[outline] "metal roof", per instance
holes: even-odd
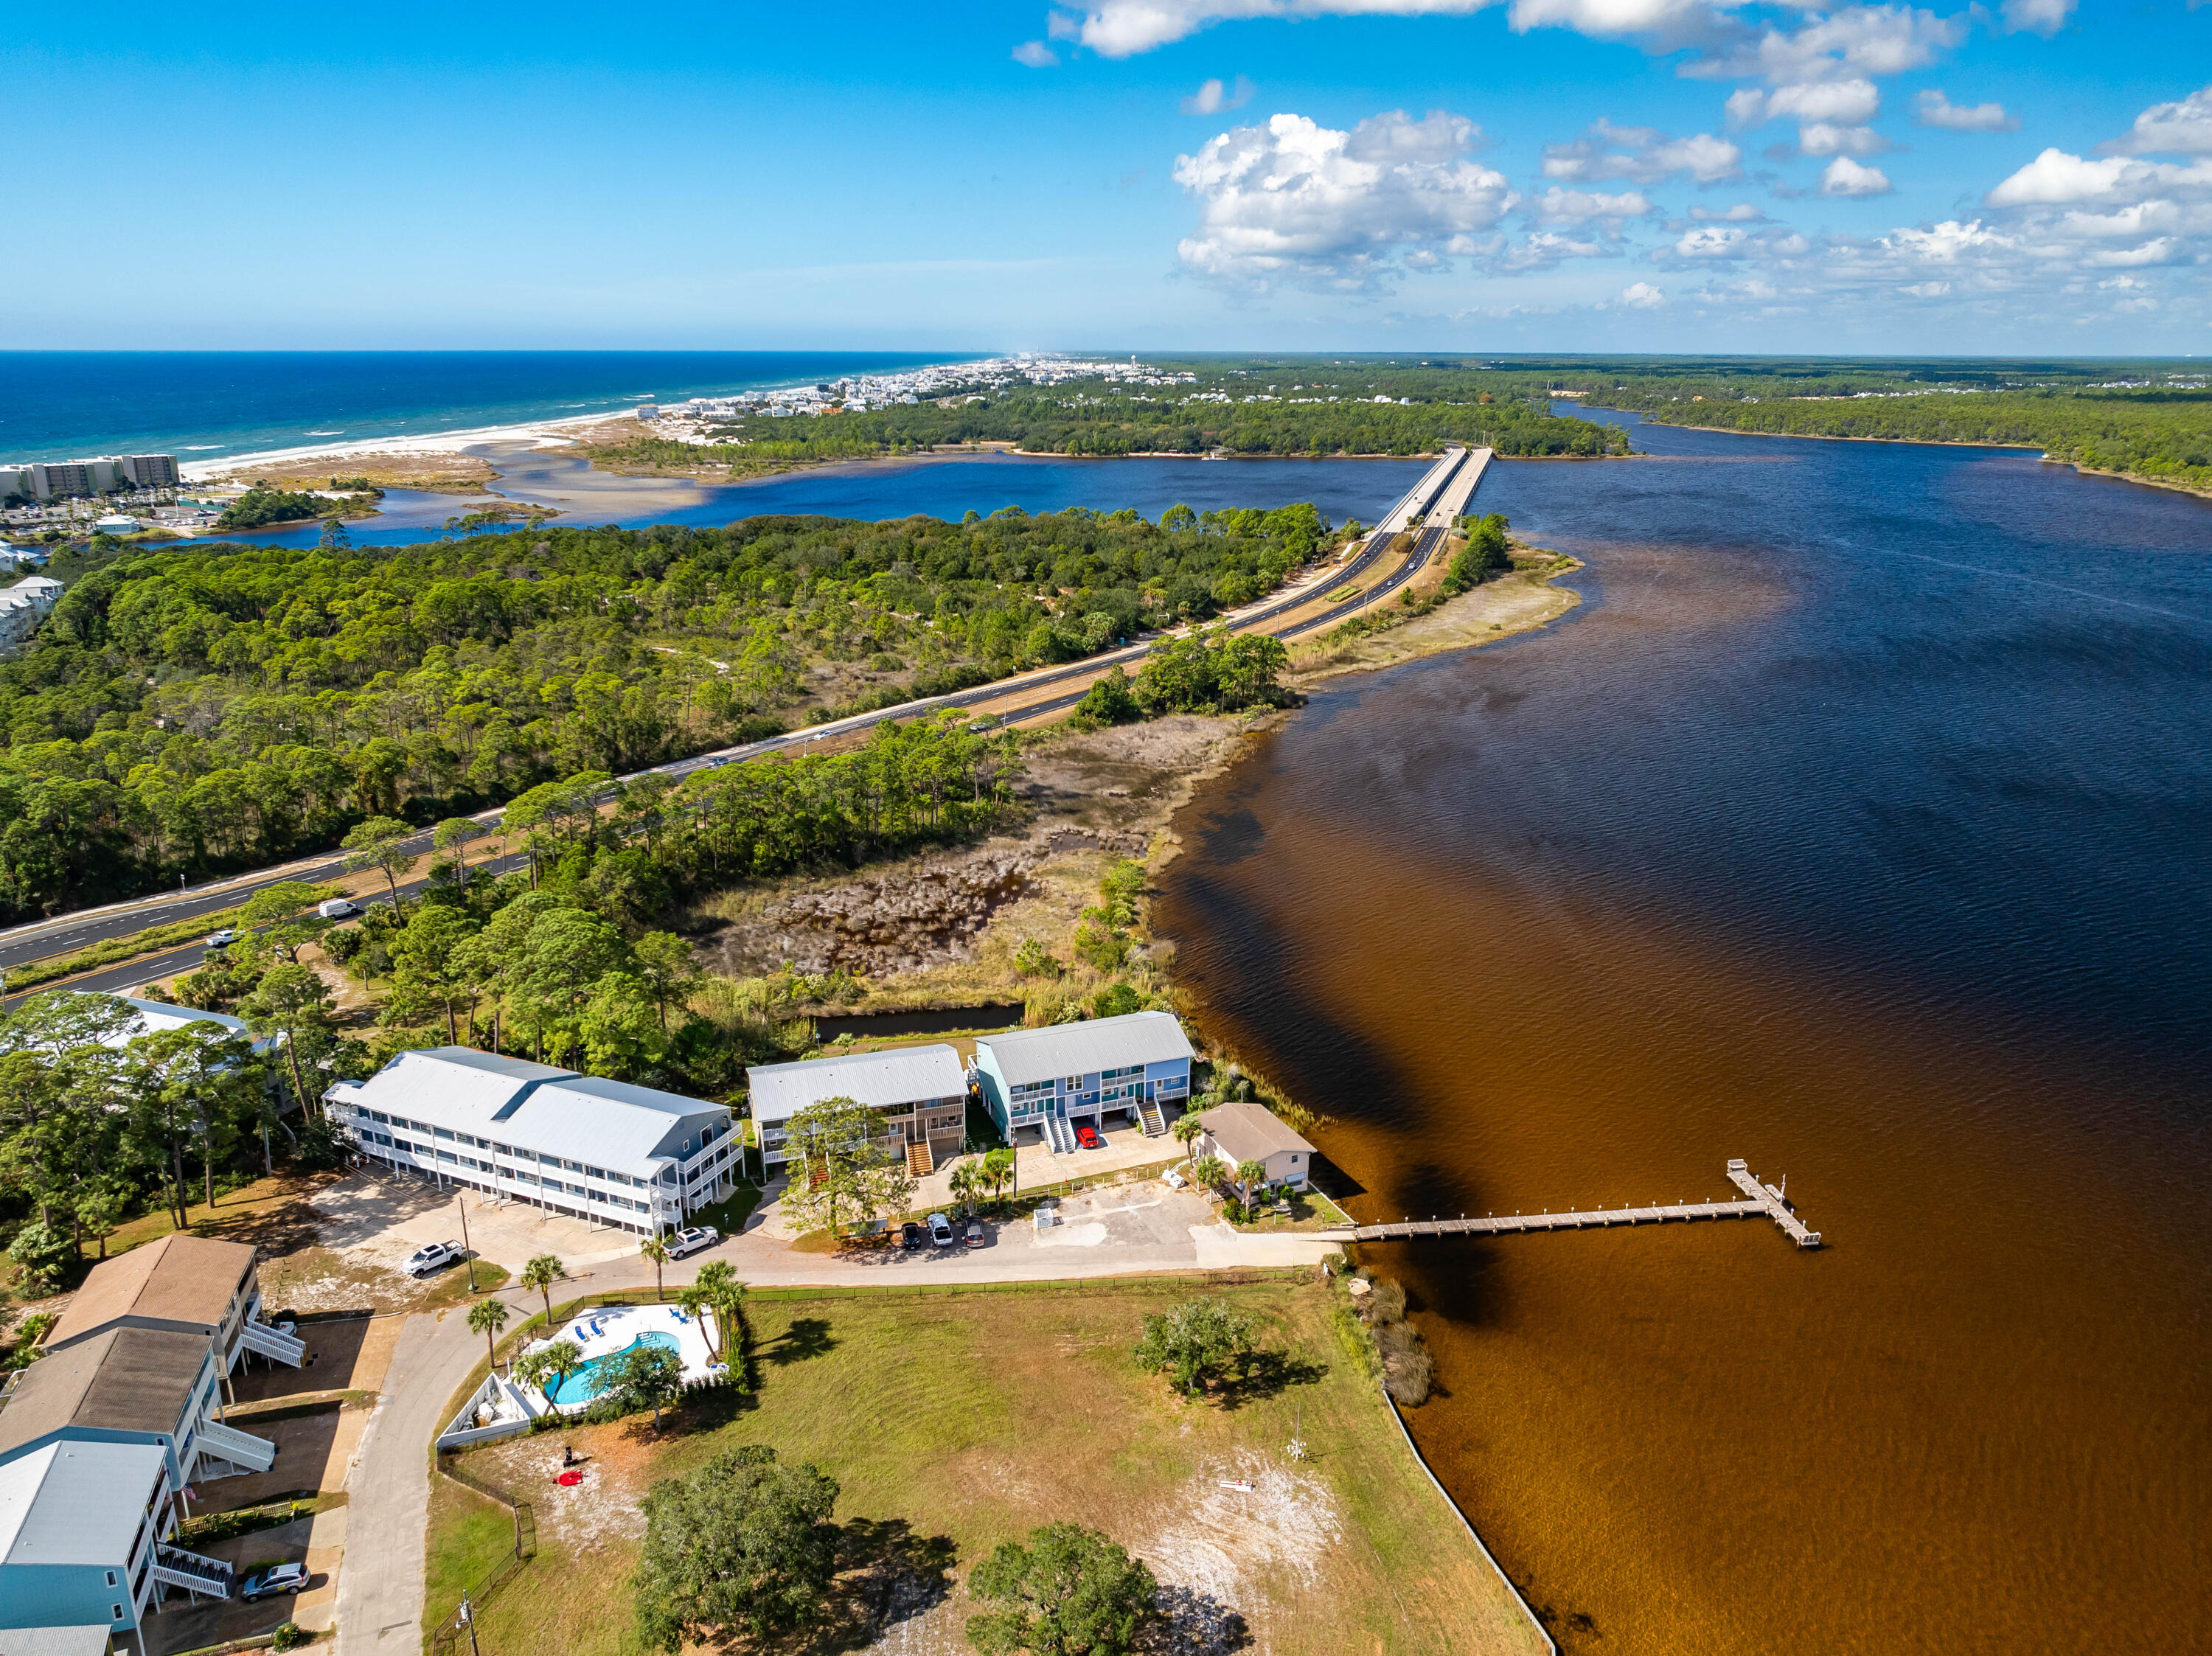
[[[946,1043],[933,1044],[749,1068],[752,1113],[757,1121],[784,1121],[807,1106],[834,1097],[848,1097],[873,1108],[897,1108],[925,1100],[966,1096],[965,1071],[957,1050]]]
[[[638,1108],[656,1111],[672,1117],[681,1117],[719,1107],[692,1098],[641,1085],[599,1077],[581,1077],[548,1086],[544,1091],[582,1095]]]
[[[110,1649],[110,1623],[79,1625],[0,1629],[0,1656],[106,1656]]]
[[[580,1078],[574,1071],[457,1046],[401,1052],[368,1081],[344,1088],[343,1095],[366,1101],[375,1109],[411,1119],[418,1116],[447,1126],[487,1125],[510,1111],[544,1082]]]
[[[115,1565],[127,1562],[156,1481],[167,1479],[167,1452],[158,1445],[64,1441],[0,1465],[0,1565]]]
[[[332,1095],[404,1121],[418,1121],[530,1150],[650,1179],[660,1161],[683,1152],[659,1148],[685,1118],[726,1113],[720,1104],[506,1057],[452,1046],[402,1052],[366,1083],[333,1087]]]
[[[989,1049],[1001,1077],[1013,1086],[1115,1069],[1194,1058],[1194,1051],[1175,1015],[1163,1010],[1150,1010],[1117,1016],[977,1037],[978,1050]]]

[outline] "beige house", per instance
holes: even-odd
[[[254,1247],[179,1233],[149,1242],[96,1265],[42,1344],[45,1353],[56,1353],[118,1328],[192,1334],[212,1343],[222,1373],[229,1374],[246,1351],[294,1367],[301,1365],[304,1344],[264,1322]]]
[[[1212,1155],[1227,1166],[1231,1176],[1244,1162],[1260,1162],[1266,1169],[1265,1184],[1303,1190],[1309,1180],[1315,1149],[1262,1104],[1255,1101],[1232,1101],[1217,1106],[1199,1117],[1203,1130],[1194,1146],[1200,1155]]]

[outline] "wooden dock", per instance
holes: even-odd
[[[1728,1180],[1745,1194],[1744,1199],[1681,1203],[1609,1209],[1414,1220],[1364,1226],[1336,1234],[1346,1240],[1370,1241],[1441,1235],[1494,1235],[1525,1232],[1760,1216],[1769,1217],[1801,1247],[1814,1248],[1821,1246],[1821,1234],[1803,1225],[1778,1188],[1762,1185],[1748,1170],[1745,1161],[1738,1157],[1727,1163]]]

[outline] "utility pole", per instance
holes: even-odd
[[[457,1190],[457,1204],[463,1233],[464,1252],[469,1276],[470,1292],[473,1295],[477,1290],[474,1277],[474,1259],[469,1240],[465,1213],[465,1193]]]

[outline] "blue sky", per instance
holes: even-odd
[[[1651,0],[1144,0],[766,7],[673,0],[629,14],[546,0],[530,8],[90,5],[64,28],[15,32],[0,54],[0,130],[19,203],[0,259],[0,348],[513,347],[1605,349],[2198,354],[2212,343],[2212,3],[2001,0],[1955,10]]]

